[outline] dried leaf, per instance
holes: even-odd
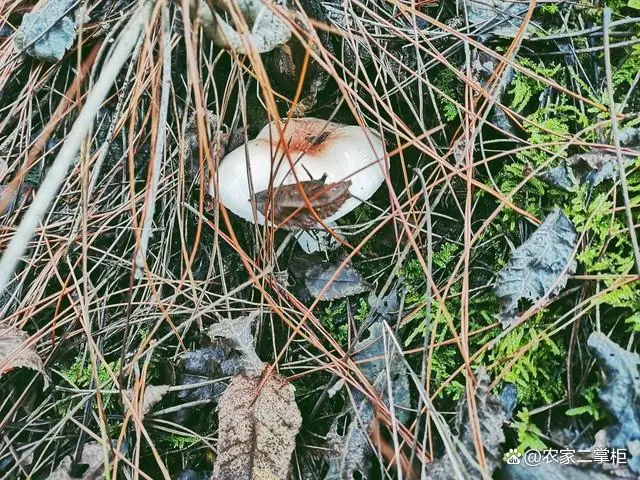
[[[363,478],[369,478],[371,446],[368,439],[371,423],[375,416],[375,411],[370,402],[358,391],[353,391],[353,396],[356,403],[355,409],[350,408],[334,420],[327,436],[328,451],[327,458],[329,469],[325,479],[352,479],[357,472]],[[373,323],[368,331],[368,337],[355,344],[353,359],[359,366],[364,375],[380,395],[385,404],[389,405],[389,390],[388,379],[391,380],[392,397],[400,423],[408,420],[407,412],[410,408],[410,398],[409,383],[405,365],[396,349],[391,346],[391,341],[383,341],[383,323],[378,320]],[[339,424],[346,420],[350,422],[345,435],[339,435]]]
[[[64,55],[66,51],[73,43],[76,33],[76,21],[70,12],[78,3],[74,0],[49,0],[37,12],[27,13],[23,16],[21,25],[15,35],[15,45],[19,51],[23,51],[36,58],[49,61],[59,61]]]
[[[228,341],[224,340],[210,347],[186,353],[180,360],[177,367],[176,384],[185,386],[198,384],[212,380],[216,380],[235,375],[244,371],[244,359],[231,346],[227,345]],[[181,389],[175,392],[180,401],[185,403],[204,400],[213,402],[218,400],[227,385],[221,381],[192,388]]]
[[[577,234],[573,226],[561,210],[557,209],[548,215],[542,225],[519,247],[514,251],[508,265],[499,272],[495,284],[495,293],[502,301],[501,321],[505,329],[514,322],[519,300],[524,299],[535,301],[548,296],[557,294],[564,286],[569,275],[575,271],[576,263],[572,256],[577,239]]]
[[[288,478],[291,458],[295,445],[295,438],[302,423],[302,418],[295,401],[294,387],[278,375],[271,375],[262,383],[264,379],[260,377],[250,377],[243,374],[234,377],[219,402],[219,430],[218,455],[214,468],[213,480],[265,479],[284,480]]]
[[[582,184],[587,184],[591,187],[594,187],[606,180],[615,179],[618,175],[617,157],[615,153],[601,150],[594,150],[587,152],[573,155],[561,161],[557,166],[542,172],[537,176],[544,181],[550,184],[566,191],[573,191]],[[625,155],[623,158],[624,163],[628,165],[633,162],[633,158]]]
[[[311,264],[305,273],[305,284],[311,295],[324,301],[331,301],[346,297],[363,293],[371,290],[371,285],[365,282],[358,272],[350,263],[344,266],[333,280],[331,280],[336,273],[342,262],[339,262],[334,264],[330,263],[316,264]],[[329,285],[323,293],[323,289],[328,285]]]
[[[72,474],[71,469],[73,461],[71,456],[67,456],[62,460],[57,468],[48,478],[48,480],[70,480],[74,479],[95,480],[106,478],[104,473],[104,462],[105,456],[103,447],[95,441],[84,445],[80,462],[81,465],[88,465],[80,477]]]
[[[191,7],[207,34],[219,47],[232,50],[239,54],[246,54],[250,53],[245,44],[245,40],[258,53],[266,53],[287,42],[291,37],[291,29],[273,11],[273,6],[262,0],[239,0],[235,2],[248,25],[250,33],[246,36],[238,32],[219,14],[211,11],[205,0],[191,0]],[[224,1],[214,1],[216,6],[229,12],[229,5]]]
[[[0,376],[13,369],[23,367],[38,371],[43,374],[46,389],[49,383],[43,364],[33,344],[29,345],[30,341],[29,335],[23,331],[8,325],[0,325]]]
[[[524,14],[528,11],[528,2],[497,0],[458,0],[461,4],[461,11],[465,11],[470,24],[477,25],[482,33],[511,38],[515,37],[522,23]],[[536,29],[534,24],[530,23],[527,28],[524,34],[524,38],[529,38]]]
[[[490,378],[483,368],[476,373],[477,385],[474,393],[476,410],[480,427],[480,435],[484,448],[486,464],[490,478],[494,472],[502,463],[504,437],[503,426],[507,419],[507,414],[501,401],[489,392]],[[468,415],[468,399],[465,397],[458,402],[455,421],[457,434],[459,439],[469,455],[459,455],[470,478],[483,478],[477,464],[469,460],[475,456],[475,445]],[[453,470],[450,458],[446,455],[441,458],[437,459],[428,470],[429,478],[436,480],[454,479]]]
[[[327,184],[322,179],[299,182],[299,183],[281,186],[273,189],[273,200],[269,202],[269,191],[267,190],[256,193],[255,198],[257,208],[266,218],[273,214],[274,223],[280,224],[292,216],[287,222],[285,228],[315,228],[319,226],[314,215],[307,207],[304,198],[299,189],[303,191],[314,211],[320,219],[325,219],[334,214],[349,197],[350,180]],[[267,213],[267,203],[269,203],[269,212]]]
[[[260,315],[258,311],[251,314],[234,320],[226,319],[210,327],[208,334],[212,339],[221,338],[227,339],[236,350],[241,354],[245,369],[248,375],[253,376],[259,375],[263,368],[263,363],[258,356],[254,347],[254,340],[251,329],[253,321]]]
[[[629,449],[630,453],[637,450],[629,445],[640,438],[640,410],[638,402],[640,401],[640,375],[638,369],[640,358],[636,353],[630,352],[620,347],[605,335],[599,332],[593,332],[588,339],[588,346],[594,351],[599,362],[606,374],[606,386],[599,392],[599,397],[607,409],[616,420],[615,424],[604,429],[604,442],[607,447]],[[629,468],[637,474],[640,473],[640,456],[632,456],[628,461]]]
[[[169,386],[167,385],[153,386],[155,385],[147,385],[144,390],[144,393],[142,405],[142,415],[146,415],[157,403],[159,403],[169,390]],[[124,391],[124,393],[130,401],[133,401],[134,396],[134,392],[133,388],[128,390]]]

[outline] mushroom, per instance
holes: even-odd
[[[341,205],[325,218],[320,217],[324,224],[332,224],[371,197],[384,181],[387,170],[383,140],[373,131],[356,126],[343,125],[316,118],[290,119],[283,127],[284,140],[282,141],[273,123],[268,124],[254,139],[230,152],[220,163],[217,173],[217,189],[215,176],[210,182],[210,193],[235,214],[249,221],[264,224],[266,218],[257,208],[255,214],[251,196],[268,190],[271,180],[273,189],[299,182],[323,181],[327,185],[348,182],[348,195],[341,199]],[[249,177],[253,188],[249,189]]]

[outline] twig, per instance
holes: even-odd
[[[630,235],[636,266],[636,271],[640,274],[640,250],[637,239],[633,217],[630,204],[625,168],[625,164],[622,154],[620,141],[617,115],[615,105],[611,63],[609,31],[611,19],[611,8],[605,7],[603,14],[604,50],[605,69],[612,129],[612,134],[616,151],[616,155],[618,171]]]
[[[151,184],[149,188],[146,207],[144,211],[143,227],[139,245],[135,258],[135,279],[144,278],[144,267],[146,263],[146,256],[153,220],[162,164],[165,148],[166,131],[171,75],[171,28],[168,8],[163,8],[162,17],[163,40],[162,47],[163,53],[162,88],[154,158],[151,167]]]
[[[21,258],[28,246],[30,240],[59,189],[65,179],[70,166],[76,157],[81,143],[88,132],[98,111],[134,47],[151,12],[151,7],[150,3],[145,3],[133,16],[121,34],[106,65],[94,87],[88,95],[86,103],[75,122],[60,151],[40,187],[32,205],[26,213],[14,236],[9,243],[0,261],[0,294],[6,288]]]

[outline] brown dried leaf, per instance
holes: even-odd
[[[219,430],[218,455],[212,479],[219,480],[257,479],[270,480],[285,480],[288,476],[291,458],[295,445],[295,439],[302,422],[301,414],[295,402],[294,387],[278,375],[271,375],[263,384],[263,377],[249,377],[243,374],[234,376],[219,402]]]
[[[273,200],[269,202],[269,191],[267,190],[256,193],[255,197],[257,209],[267,218],[273,213],[274,222],[280,224],[293,215],[286,223],[286,228],[313,228],[319,226],[314,215],[306,206],[304,197],[299,190],[301,188],[319,219],[326,219],[335,213],[349,197],[350,180],[327,184],[322,180],[311,180],[288,185],[281,186],[273,189]],[[266,213],[268,202],[270,213]]]
[[[45,372],[43,364],[33,344],[29,345],[30,338],[27,333],[15,327],[8,325],[0,325],[0,376],[13,369],[23,367],[32,369],[42,373],[45,381],[45,387],[48,387],[48,378]]]

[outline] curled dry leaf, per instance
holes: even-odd
[[[219,402],[219,430],[218,455],[214,468],[213,480],[255,479],[274,480],[284,480],[288,478],[291,458],[295,445],[295,438],[302,423],[302,418],[295,401],[294,387],[278,375],[271,375],[265,379],[261,377],[252,377],[242,374],[234,377]]]
[[[16,33],[14,39],[17,49],[39,59],[50,61],[58,61],[63,57],[66,51],[73,43],[76,33],[76,24],[74,16],[70,12],[77,4],[77,0],[49,0],[38,10],[24,15],[20,27]]]
[[[561,210],[557,209],[548,215],[542,225],[519,247],[513,252],[508,265],[499,272],[495,284],[495,293],[502,301],[501,321],[505,329],[515,321],[518,303],[522,298],[536,301],[549,295],[555,295],[563,288],[569,275],[575,271],[576,263],[572,256],[577,240],[577,234],[572,224]]]
[[[169,385],[163,385],[155,386],[153,385],[147,385],[144,390],[141,413],[145,416],[155,405],[161,401],[164,396],[169,390]],[[130,389],[123,392],[131,402],[134,398],[134,389]]]
[[[13,369],[23,367],[32,369],[42,373],[45,381],[45,387],[48,387],[48,378],[45,372],[43,364],[36,350],[34,345],[29,345],[30,341],[30,337],[27,333],[12,326],[6,325],[0,325],[0,376]]]
[[[285,185],[273,189],[273,198],[269,203],[269,191],[267,190],[256,193],[255,198],[257,209],[266,217],[273,215],[274,222],[278,224],[286,222],[285,228],[314,228],[320,226],[312,212],[307,207],[304,196],[320,219],[328,218],[336,212],[349,197],[350,180],[326,184],[321,180],[302,181],[296,184]],[[267,214],[267,202],[269,211]]]
[[[95,442],[91,442],[84,445],[81,458],[79,463],[87,466],[85,470],[80,477],[73,475],[71,471],[73,461],[71,456],[65,457],[60,463],[57,468],[48,478],[48,480],[70,480],[79,478],[83,480],[94,480],[106,478],[104,474],[104,468],[105,452],[103,446]]]

